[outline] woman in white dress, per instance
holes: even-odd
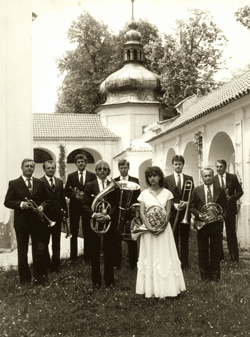
[[[163,172],[159,167],[155,166],[148,168],[145,172],[146,181],[149,188],[143,191],[138,198],[140,202],[140,213],[142,221],[148,228],[149,224],[146,215],[148,209],[152,206],[161,206],[166,210],[165,221],[166,225],[158,235],[151,232],[146,232],[140,235],[140,247],[136,287],[136,294],[145,294],[145,297],[156,297],[160,298],[177,296],[180,292],[186,290],[180,260],[179,260],[173,235],[170,223],[168,221],[170,216],[172,193],[163,187]]]

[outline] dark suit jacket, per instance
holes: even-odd
[[[174,174],[173,174],[164,178],[164,187],[172,192],[173,196],[172,202],[175,203],[180,203],[181,199],[182,201],[183,193],[186,181],[191,180],[193,184],[192,188],[193,190],[194,185],[193,178],[190,176],[183,174],[183,184],[182,189],[180,194],[175,181],[175,177]],[[176,217],[177,210],[173,207],[172,207],[170,219],[172,219]],[[185,208],[184,210],[180,212],[179,220],[183,218],[182,213],[184,214],[185,212]],[[185,192],[184,200],[187,201],[188,195],[187,196]],[[189,211],[189,213],[189,218],[191,215]]]
[[[62,219],[62,215],[61,210],[62,208],[66,213],[67,216],[67,207],[65,197],[62,180],[56,177],[54,177],[55,181],[55,187],[54,191],[51,187],[51,186],[45,176],[39,179],[44,182],[44,183],[50,204],[47,210],[46,211],[46,215],[50,218],[48,219],[53,220]]]
[[[243,195],[243,191],[241,186],[236,175],[235,174],[231,174],[226,172],[226,183],[225,190],[227,190],[226,193],[228,192],[228,194],[230,197],[229,201],[228,199],[227,209],[234,214],[237,214],[237,200]],[[218,175],[217,174],[214,178],[214,184],[217,184],[215,185],[220,186],[220,181],[218,177]]]
[[[135,203],[139,203],[138,200],[137,200],[140,194],[140,189],[138,189],[133,192],[130,204],[126,206],[128,207],[133,204]],[[133,182],[139,185],[139,181],[138,178],[130,176],[129,175],[128,181],[129,181]],[[116,181],[120,181],[120,176],[114,179]]]
[[[76,171],[68,175],[68,176],[65,188],[65,195],[70,199],[69,208],[70,212],[75,212],[75,211],[79,212],[80,210],[81,201],[76,199],[75,193],[70,189],[70,185],[74,190],[74,187],[77,187],[79,190],[84,191],[87,183],[92,181],[96,179],[96,175],[93,173],[86,170],[86,176],[85,185],[83,186],[80,184],[78,175],[78,171]]]
[[[86,213],[89,218],[89,220],[96,211],[92,211],[91,207],[93,202],[95,198],[100,192],[98,182],[96,178],[95,180],[91,182],[86,184],[84,197],[82,201],[81,202],[81,206],[82,208]],[[119,190],[117,187],[116,189],[112,191],[105,196],[105,200],[110,204],[111,208],[109,213],[107,214],[110,216],[111,220],[111,227],[116,228],[119,214]],[[109,187],[110,183],[108,183]]]
[[[194,188],[193,192],[192,193],[190,205],[190,210],[192,214],[194,214],[196,222],[197,221],[201,221],[200,217],[199,219],[199,214],[201,213],[201,209],[206,203],[205,193],[204,189],[204,185],[200,185],[200,186]],[[218,204],[222,207],[223,211],[223,215],[225,216],[227,202],[225,193],[224,189],[214,184],[213,185],[213,189],[214,187],[213,194],[213,202]],[[221,227],[223,223],[221,221]]]
[[[43,206],[45,210],[49,206],[49,202],[44,184],[43,182],[38,179],[33,177],[33,193],[32,198],[27,187],[21,175],[18,179],[10,181],[7,193],[5,199],[4,203],[5,207],[9,208],[14,210],[14,226],[19,228],[31,226],[37,227],[38,226],[44,225],[40,220],[38,215],[30,209],[20,209],[21,202],[26,201],[25,198],[31,199],[39,206]]]

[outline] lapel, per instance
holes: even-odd
[[[22,177],[23,176],[21,176],[18,181],[18,185],[20,189],[27,193],[29,194],[27,195],[30,195],[29,190]]]
[[[204,205],[205,203],[206,205],[205,191],[204,184],[198,187],[198,191],[197,191],[200,198]]]
[[[232,184],[232,180],[231,177],[233,177],[226,172],[226,188],[230,189],[228,188],[230,188]]]
[[[39,180],[35,178],[33,178],[33,193],[32,191],[33,197],[35,195],[39,186]]]
[[[54,194],[55,190],[53,190],[50,184],[45,176],[44,175],[41,179],[45,184],[51,191],[52,192],[53,192]],[[55,182],[55,189],[57,185],[56,181],[56,178],[54,176]]]
[[[97,179],[93,181],[93,185],[95,194],[96,195],[100,193],[99,185]]]
[[[214,183],[213,185],[213,193],[214,191],[213,196],[213,202],[217,203],[216,202],[219,196],[220,191],[219,190],[218,185],[217,187]]]

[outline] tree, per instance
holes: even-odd
[[[123,44],[126,42],[124,36],[127,31],[127,25],[116,35],[110,30],[108,26],[101,21],[96,21],[88,12],[84,12],[78,17],[78,21],[73,21],[68,31],[68,37],[71,43],[76,43],[76,49],[72,51],[67,51],[62,58],[56,60],[57,66],[63,76],[62,84],[58,90],[58,100],[56,104],[56,112],[65,113],[69,112],[78,113],[94,113],[95,108],[100,104],[104,102],[104,98],[100,94],[100,85],[109,75],[122,67],[123,63]],[[147,43],[158,35],[158,28],[154,25],[150,24],[147,20],[139,20],[139,29],[142,34],[142,44]]]
[[[245,6],[240,8],[235,12],[236,21],[240,22],[243,26],[249,29],[250,29],[250,6],[248,5]]]
[[[186,20],[176,20],[176,27],[173,34],[164,36],[164,57],[160,60],[159,65],[161,73],[161,84],[165,93],[162,101],[169,107],[173,107],[182,100],[191,95],[197,92],[198,88],[204,94],[217,87],[216,83],[213,79],[213,75],[224,65],[224,61],[220,61],[223,52],[222,47],[226,44],[227,40],[220,29],[215,24],[209,11],[202,11],[197,9],[189,10],[191,16]]]

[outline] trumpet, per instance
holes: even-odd
[[[45,214],[44,212],[38,210],[39,207],[33,200],[26,197],[25,199],[28,203],[29,205],[32,209],[40,218],[44,223],[48,223],[48,227],[52,227],[54,226],[56,222],[51,221]]]
[[[84,192],[79,189],[80,188],[74,187],[74,188],[71,186],[68,187],[75,193],[76,197],[77,197],[81,200],[83,199],[84,193]]]
[[[65,229],[66,233],[65,238],[71,238],[72,236],[72,234],[70,232],[70,228],[69,228],[67,219],[66,215],[66,211],[63,209],[61,209],[61,213],[63,217],[63,228]]]
[[[192,187],[193,189],[193,183],[191,180],[187,180],[185,183],[183,192],[182,199],[180,202],[180,203],[183,202],[185,197],[186,193],[188,193],[188,196],[186,208],[184,216],[181,222],[181,223],[188,224],[189,224],[188,217],[189,210],[191,197]],[[174,231],[176,226],[179,218],[180,212],[181,211],[179,206],[179,208],[176,215],[173,227],[173,233]]]

